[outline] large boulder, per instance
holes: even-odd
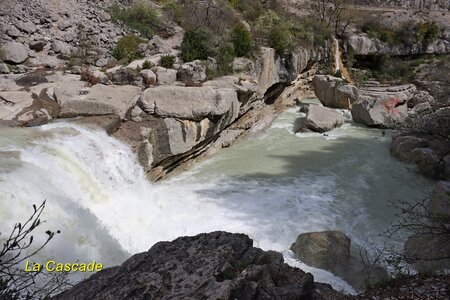
[[[398,136],[393,138],[393,142],[391,146],[391,152],[392,156],[402,161],[409,162],[414,162],[412,155],[412,151],[417,148],[420,148],[428,146],[428,142],[425,139],[413,136]]]
[[[220,232],[214,232],[207,234],[201,234],[194,237],[182,237],[170,242],[160,242],[153,246],[149,251],[135,255],[119,266],[103,270],[97,273],[54,298],[67,300],[78,299],[174,299],[310,299],[346,299],[344,295],[332,290],[330,286],[314,282],[313,276],[298,269],[286,265],[281,254],[273,251],[264,251],[252,246],[253,241],[245,235]]]
[[[350,252],[351,240],[344,233],[337,231],[326,231],[322,232],[313,232],[301,234],[297,238],[296,242],[291,245],[291,249],[298,259],[311,266],[329,271],[341,277],[357,290],[362,290],[368,285],[376,283],[388,279],[388,274],[384,269],[378,266],[368,266],[358,258],[352,256]]]
[[[351,112],[354,121],[365,125],[386,128],[391,128],[404,122],[408,115],[406,102],[398,98],[386,98],[380,99],[372,97],[361,97],[358,101],[352,105]]]
[[[227,116],[227,123],[229,124],[237,118],[239,110],[239,104],[236,91],[230,88],[216,89],[209,87],[194,87],[160,86],[155,88],[150,88],[144,91],[140,99],[140,105],[147,113],[162,117],[169,117],[192,120],[200,120],[210,117],[210,118]]]
[[[407,240],[404,246],[404,255],[408,262],[412,263],[415,268],[420,272],[425,273],[431,273],[444,271],[450,269],[450,235],[448,232],[439,234],[431,233],[420,233],[410,236]]]
[[[157,77],[157,81],[159,85],[170,85],[176,82],[177,78],[177,71],[173,69],[167,69],[159,66],[152,69],[152,70],[156,75]]]
[[[432,148],[424,147],[422,148],[417,148],[411,151],[411,159],[417,164],[419,172],[424,175],[430,178],[436,179],[440,179],[444,177],[445,170],[440,158],[433,150]]]
[[[404,122],[408,116],[408,111],[407,102],[413,98],[416,91],[416,86],[411,84],[404,84],[406,85],[392,86],[363,86],[359,91],[359,100],[352,105],[351,111],[354,121],[369,126],[388,128],[393,127]]]
[[[28,53],[27,49],[22,43],[16,42],[5,42],[7,43],[3,44],[0,50],[0,59],[2,59],[6,62],[15,64],[19,64],[25,61],[28,57]]]
[[[328,75],[316,75],[313,79],[313,85],[314,91],[317,97],[321,102],[324,106],[336,108],[342,108],[349,109],[354,102],[357,101],[359,92],[355,86],[349,84],[345,84],[344,80],[340,78],[335,77]]]
[[[55,94],[59,103],[61,103],[61,108],[60,117],[66,117],[88,116],[101,115],[116,114],[124,119],[129,111],[132,109],[138,100],[140,92],[140,88],[132,86],[115,86],[95,85],[95,86],[76,91],[76,86],[74,93],[67,95],[64,86],[55,88]]]
[[[300,234],[294,244],[292,244],[291,249],[297,256],[302,261],[311,266],[331,271],[336,273],[342,266],[346,265],[350,257],[350,250],[351,240],[344,233],[337,231],[327,231],[323,232],[312,232]]]
[[[309,105],[308,111],[305,122],[305,126],[310,130],[321,133],[329,131],[344,124],[345,119],[343,115],[335,110],[317,105]]]

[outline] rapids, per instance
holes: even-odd
[[[148,182],[134,155],[127,146],[102,132],[62,122],[35,128],[16,129],[0,128],[0,227],[3,233],[9,232],[15,222],[25,220],[32,213],[32,204],[39,204],[46,199],[47,205],[42,217],[46,221],[34,238],[45,238],[44,230],[62,230],[39,255],[36,260],[54,259],[63,262],[89,262],[94,260],[108,266],[120,264],[132,254],[148,250],[157,241],[170,240],[180,236],[220,230],[245,233],[255,240],[255,246],[282,252],[288,262],[314,274],[316,280],[331,283],[336,289],[354,292],[345,282],[327,272],[309,267],[295,260],[288,249],[300,233],[327,229],[341,230],[350,236],[354,245],[363,245],[367,239],[379,244],[384,241],[380,235],[394,218],[394,212],[387,206],[390,200],[415,201],[429,192],[430,182],[415,173],[410,167],[391,158],[389,151],[390,137],[382,135],[380,130],[364,128],[349,122],[325,136],[314,133],[293,134],[293,125],[299,115],[294,108],[281,114],[267,131],[257,137],[223,150],[213,158],[178,176],[157,184]]]

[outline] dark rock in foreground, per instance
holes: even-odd
[[[281,254],[273,251],[266,251],[253,247],[253,241],[246,235],[221,232],[215,232],[207,234],[201,234],[194,237],[182,237],[170,242],[161,242],[156,244],[147,252],[135,255],[120,266],[106,269],[96,274],[54,298],[67,300],[74,299],[345,299],[347,297],[335,291],[328,285],[314,282],[313,276],[298,269],[286,265]]]

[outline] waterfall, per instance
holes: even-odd
[[[349,83],[353,83],[352,79],[351,78],[350,73],[345,66],[342,61],[340,48],[338,39],[334,37],[333,40],[334,60],[334,70],[335,74],[339,71],[344,79],[346,79]]]
[[[389,139],[373,139],[380,136],[380,131],[347,124],[325,136],[316,133],[294,134],[292,127],[299,113],[294,108],[280,115],[271,128],[259,138],[244,142],[225,150],[192,170],[170,180],[155,184],[149,182],[130,147],[103,132],[63,122],[35,128],[0,128],[0,229],[2,233],[9,231],[15,223],[26,219],[32,213],[32,205],[48,201],[41,219],[46,221],[34,234],[36,244],[46,238],[45,230],[61,231],[40,254],[35,260],[55,259],[61,262],[87,262],[95,260],[107,267],[120,264],[132,254],[145,251],[157,242],[172,240],[178,237],[220,230],[248,234],[254,241],[255,247],[282,252],[288,263],[313,273],[317,281],[327,282],[340,290],[353,291],[345,282],[327,272],[309,267],[294,259],[289,248],[299,233],[332,229],[341,230],[350,236],[354,245],[361,245],[368,236],[373,236],[382,231],[391,220],[392,212],[386,209],[387,201],[393,198],[414,201],[430,183],[408,170],[402,163],[390,158],[388,146]]]

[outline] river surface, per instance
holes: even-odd
[[[326,135],[311,133],[293,133],[293,125],[299,115],[294,108],[279,115],[269,130],[259,136],[222,150],[213,158],[196,166],[193,170],[161,183],[149,183],[135,157],[127,146],[102,132],[65,123],[50,124],[39,128],[13,129],[0,128],[0,229],[7,233],[16,221],[25,221],[32,212],[32,205],[48,200],[42,219],[46,221],[34,235],[39,241],[45,237],[44,230],[62,230],[39,255],[37,260],[53,259],[62,262],[89,262],[94,260],[108,266],[120,264],[133,253],[145,251],[158,241],[172,240],[177,237],[218,230],[245,233],[254,239],[255,247],[282,252],[288,263],[314,273],[316,280],[331,283],[336,289],[354,292],[342,280],[324,271],[309,267],[294,259],[289,247],[300,233],[325,230],[341,230],[349,236],[355,246],[362,245],[368,240],[380,246],[384,239],[379,236],[393,220],[394,212],[388,207],[389,201],[401,200],[412,201],[418,200],[429,192],[430,182],[415,173],[412,168],[391,158],[389,151],[390,137],[383,137],[380,130],[366,128],[348,123]]]

